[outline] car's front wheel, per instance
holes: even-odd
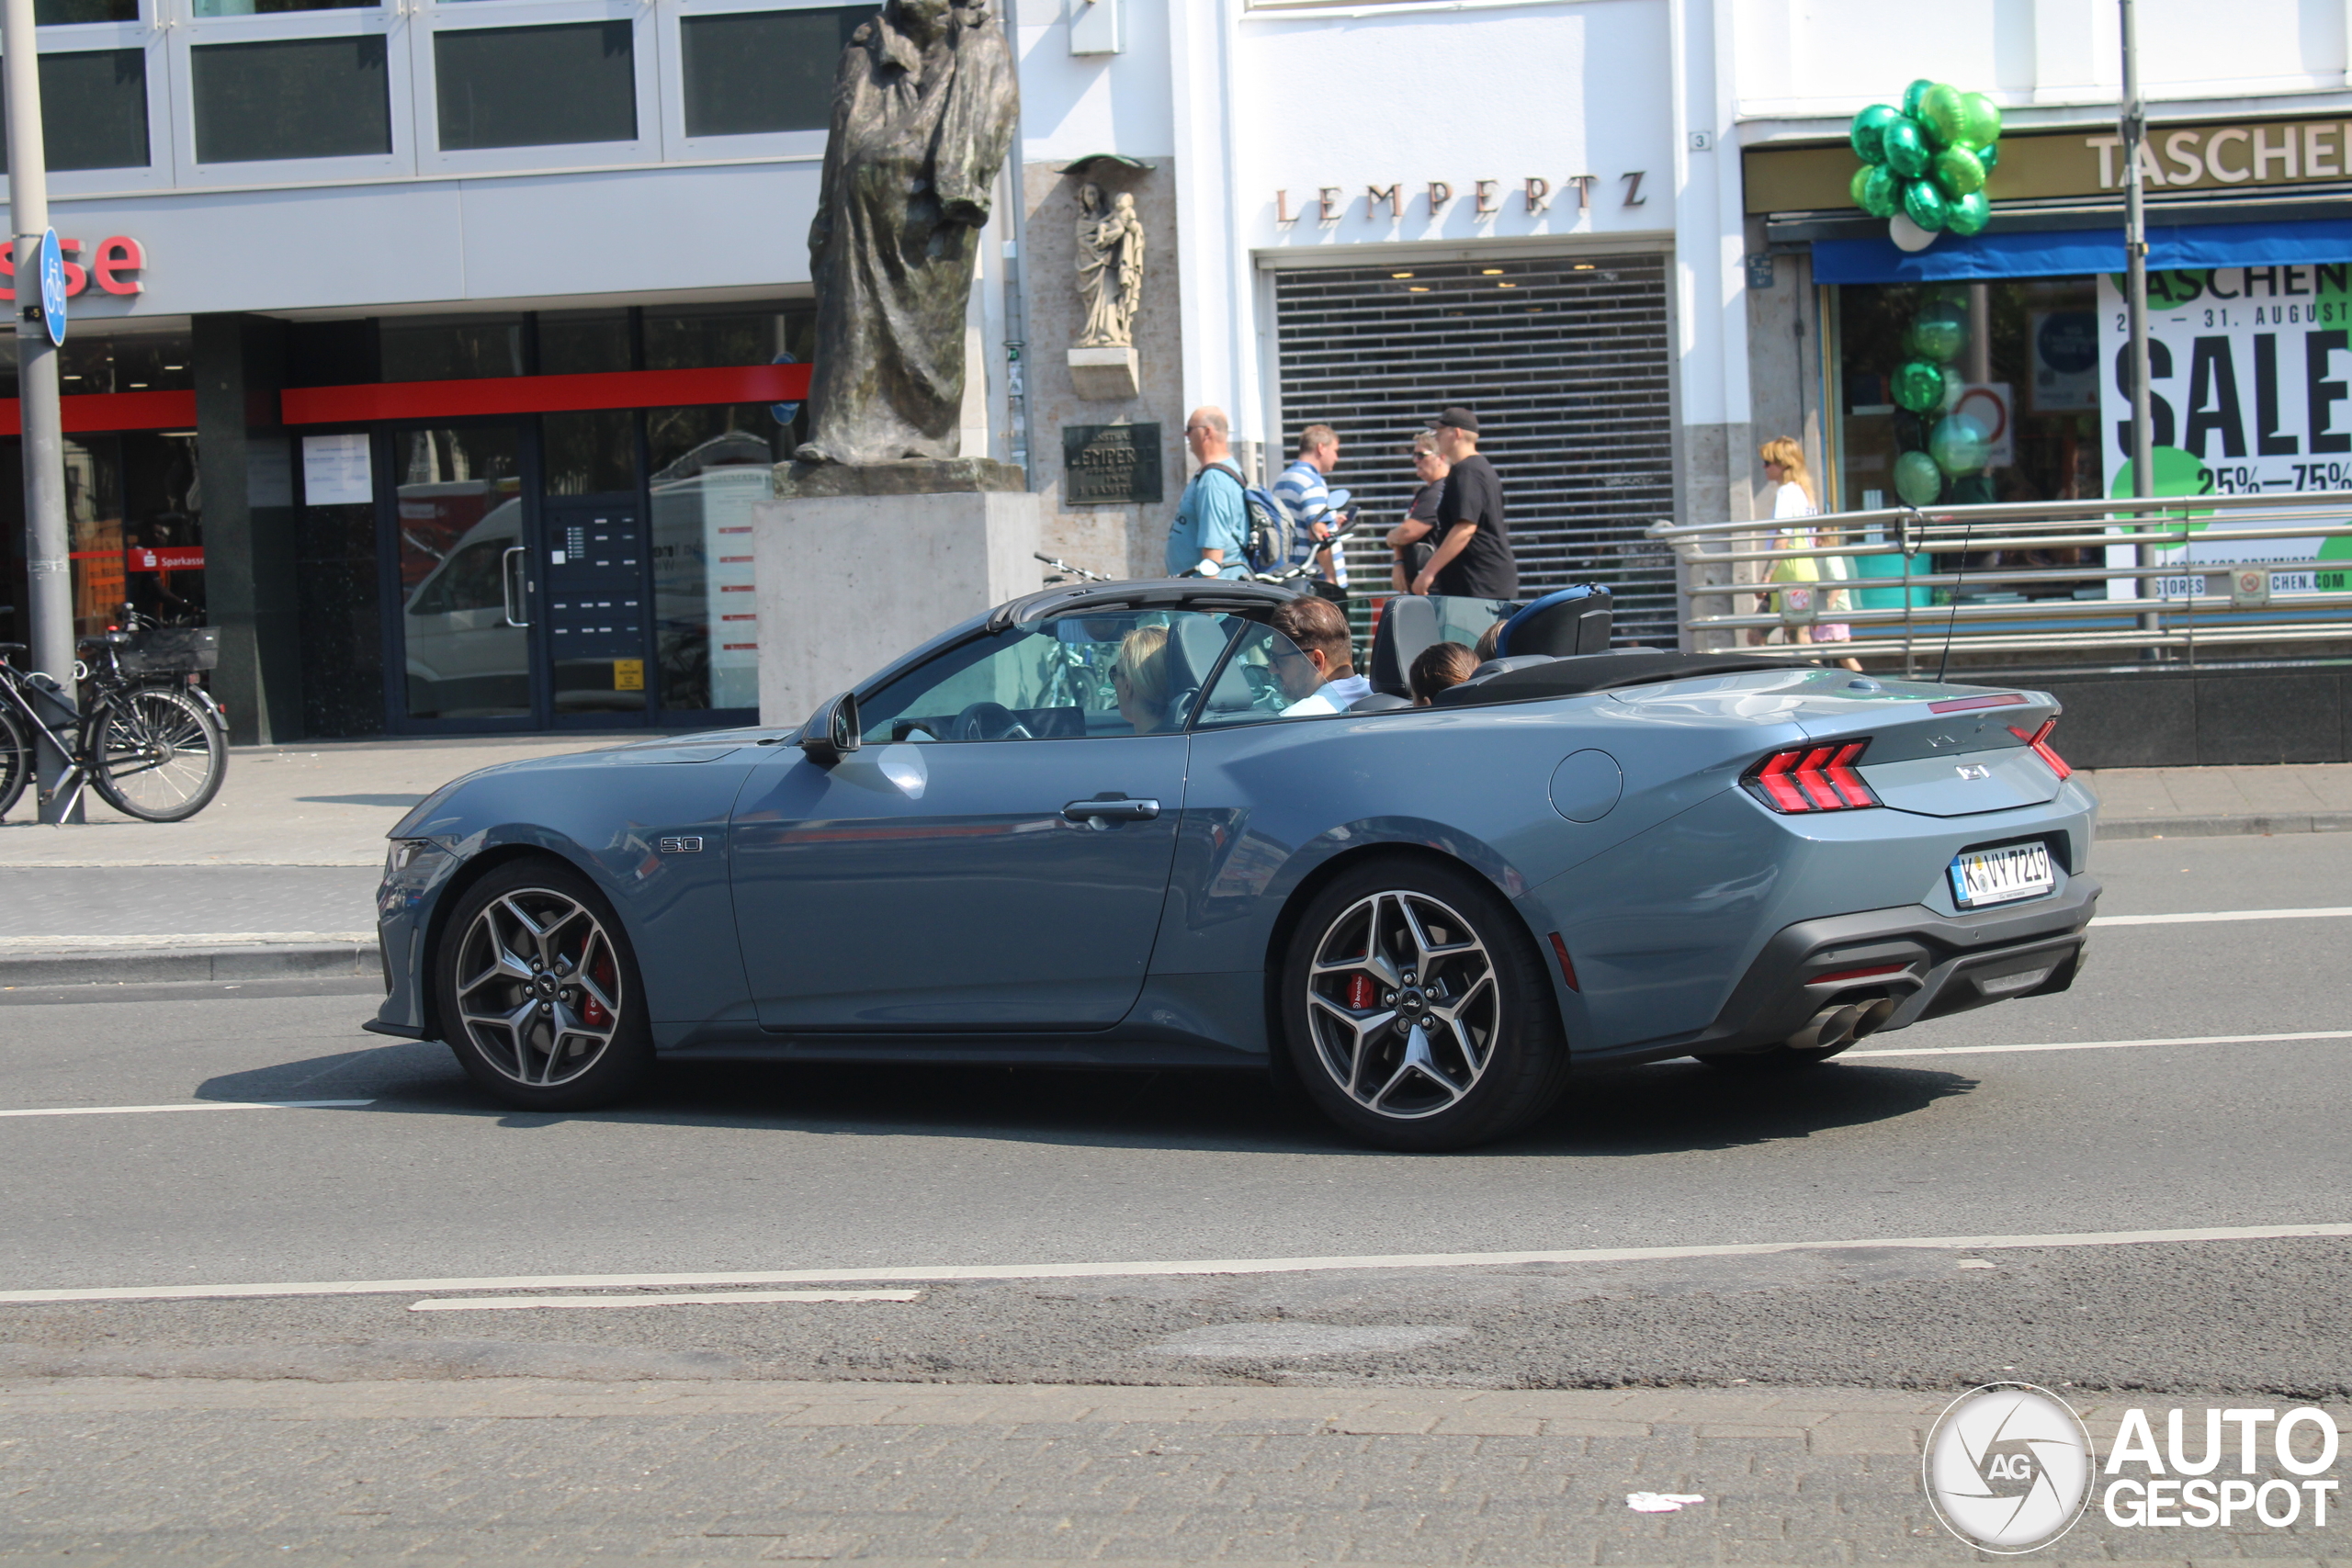
[[[1291,938],[1280,981],[1284,1050],[1295,1080],[1329,1119],[1365,1142],[1408,1152],[1459,1148],[1506,1135],[1544,1113],[1565,1088],[1568,1055],[1555,998],[1536,950],[1518,917],[1489,884],[1464,869],[1421,859],[1375,860],[1343,872],[1312,898]]]
[[[474,1084],[511,1107],[538,1111],[581,1111],[615,1103],[640,1087],[654,1061],[648,1015],[632,951],[608,904],[582,874],[561,863],[533,858],[497,867],[462,893],[443,929],[432,968],[444,1035]]]

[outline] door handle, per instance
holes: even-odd
[[[1156,820],[1160,812],[1160,803],[1156,799],[1097,798],[1069,802],[1061,811],[1065,818],[1073,822],[1089,822],[1098,827],[1112,822]]]
[[[516,618],[515,575],[514,569],[516,558],[526,556],[525,547],[509,547],[502,557],[502,590],[505,624],[511,627],[526,630],[529,625],[528,620]]]

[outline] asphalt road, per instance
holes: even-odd
[[[2076,989],[1886,1035],[1819,1072],[1760,1081],[1680,1063],[1589,1075],[1548,1121],[1510,1143],[1458,1156],[1408,1157],[1358,1150],[1231,1076],[707,1066],[668,1074],[642,1106],[577,1118],[508,1115],[476,1098],[444,1049],[362,1035],[369,987],[341,982],[0,992],[0,1111],[290,1100],[366,1104],[0,1117],[11,1201],[0,1209],[0,1292],[239,1283],[270,1288],[252,1300],[0,1302],[0,1377],[433,1380],[497,1377],[1527,1389],[1663,1387],[1951,1391],[2006,1376],[2089,1393],[2278,1404],[2352,1394],[2352,1239],[2103,1235],[2352,1223],[2352,1038],[2235,1039],[2352,1032],[2344,917],[2109,925]],[[2342,907],[2352,886],[2352,834],[2111,843],[2098,852],[2108,917]],[[914,1299],[484,1310],[495,1280],[857,1269]],[[233,1448],[235,1422],[215,1413],[124,1429],[108,1466],[170,1434]],[[1418,1254],[1695,1248],[1666,1258],[1410,1265]],[[1147,1274],[1086,1266],[1273,1258],[1324,1261],[1261,1273]],[[74,1422],[28,1425],[16,1461],[71,1468]],[[942,1269],[1069,1265],[1058,1278],[939,1279]],[[291,1284],[427,1280],[334,1296],[282,1293]],[[1561,1537],[1533,1530],[1524,1551],[1557,1561]],[[1895,1465],[1872,1484],[1917,1501]]]

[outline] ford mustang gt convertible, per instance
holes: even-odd
[[[580,1110],[625,1098],[665,1058],[1269,1069],[1358,1139],[1400,1150],[1448,1149],[1502,1135],[1544,1112],[1578,1066],[1690,1056],[1729,1071],[1804,1068],[1872,1032],[2072,984],[2099,887],[2086,871],[2096,803],[2050,744],[2058,705],[2041,693],[1907,681],[1742,656],[1610,647],[1607,594],[1576,588],[1523,605],[1407,597],[1388,601],[1369,653],[1371,694],[1345,703],[1317,684],[1340,661],[1282,635],[1286,589],[1212,580],[1048,588],[948,631],[824,705],[802,728],[706,733],[492,767],[441,788],[395,827],[378,909],[389,997],[371,1030],[448,1043],[483,1092],[519,1109]],[[1498,656],[1419,706],[1403,694],[1417,653],[1497,627]]]

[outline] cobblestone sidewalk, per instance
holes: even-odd
[[[1948,1396],[1849,1390],[1481,1392],[1430,1389],[1186,1388],[874,1384],[582,1383],[524,1380],[355,1384],[82,1379],[0,1384],[1,1555],[96,1561],[560,1562],[798,1560],[1168,1562],[1823,1563],[1982,1561],[1937,1524],[1919,1493],[1918,1446]],[[2042,1562],[2199,1561],[2223,1556],[2325,1562],[2335,1529],[2172,1530],[2168,1540],[2111,1527],[2094,1510]],[[1636,1491],[1702,1496],[1677,1513],[1635,1513],[1626,1500]],[[2122,1406],[2085,1400],[2085,1417],[2104,1445]]]

